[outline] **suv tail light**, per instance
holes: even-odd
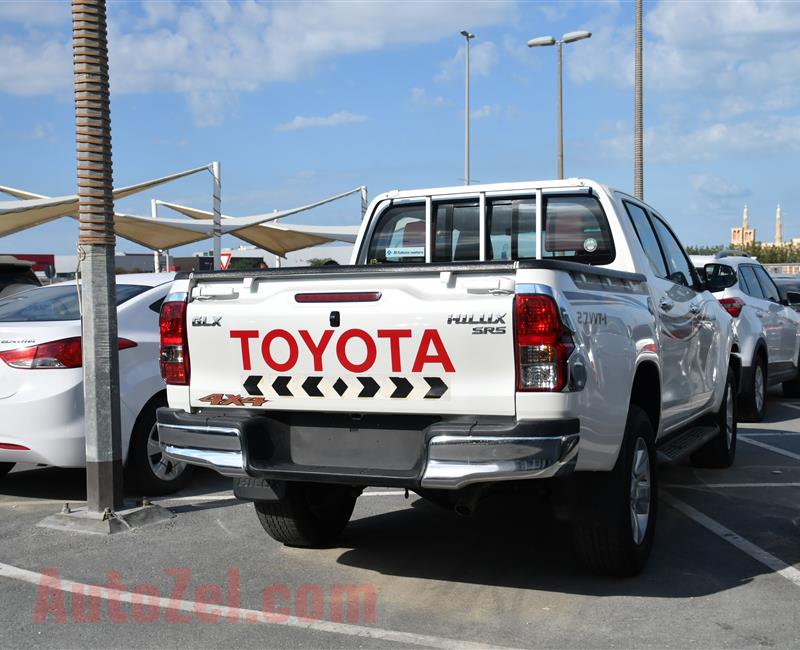
[[[563,390],[567,382],[567,361],[574,348],[574,342],[569,331],[562,323],[555,300],[550,296],[538,294],[522,294],[515,297],[514,319],[517,368],[517,391],[548,391],[555,392]]]
[[[160,362],[161,374],[167,384],[172,385],[189,385],[190,373],[190,364],[187,340],[186,316],[187,304],[186,300],[171,300],[169,295],[161,307],[160,316]]]
[[[718,300],[722,306],[731,316],[735,317],[739,316],[744,305],[744,302],[740,298],[735,297],[731,298],[723,298]]]
[[[74,368],[82,367],[82,350],[81,337],[72,337],[40,344],[33,346],[0,352],[0,358],[9,366],[21,369],[51,369]],[[118,341],[118,350],[127,349],[138,346],[136,342],[121,337]]]

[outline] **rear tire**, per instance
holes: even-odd
[[[754,357],[752,379],[750,386],[744,386],[744,393],[741,397],[739,403],[739,412],[741,420],[747,422],[759,422],[763,420],[765,413],[767,382],[767,377],[766,362],[763,354],[759,353]]]
[[[581,563],[594,572],[620,577],[637,575],[645,566],[650,554],[655,533],[657,510],[657,480],[654,435],[650,420],[641,408],[631,404],[629,411],[622,447],[616,465],[610,473],[597,475],[589,487],[602,494],[602,501],[608,508],[599,521],[573,523],[573,539],[576,554]]]
[[[350,486],[316,483],[288,482],[284,497],[278,502],[254,501],[256,513],[263,528],[273,539],[286,545],[309,548],[326,546],[335,542],[349,521],[355,505],[356,497]]]
[[[0,465],[0,479],[4,478],[11,470],[14,467],[15,463],[2,462]]]
[[[149,496],[161,496],[171,494],[184,487],[190,478],[194,468],[190,465],[173,461],[164,457],[160,449],[156,421],[156,408],[167,405],[164,397],[158,395],[148,403],[138,417],[131,436],[130,451],[126,471],[127,477],[141,494]]]
[[[720,429],[719,433],[691,456],[692,464],[697,467],[714,468],[726,468],[732,465],[735,459],[737,443],[737,424],[736,401],[733,397],[736,393],[736,386],[733,371],[729,367],[723,400],[719,411],[714,417],[715,423]]]

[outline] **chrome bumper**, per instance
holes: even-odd
[[[158,423],[159,439],[163,454],[173,460],[210,468],[225,476],[247,476],[239,431],[233,427],[223,427],[192,425],[166,424]]]
[[[455,435],[451,433],[426,436],[425,450],[421,450],[420,470],[414,479],[377,484],[455,490],[474,483],[547,478],[570,472],[575,468],[580,436],[554,424],[555,435]],[[234,477],[249,476],[243,434],[238,426],[216,426],[208,424],[182,424],[158,421],[158,428],[161,447],[164,454],[174,460],[211,468],[224,475]],[[278,480],[302,480],[305,472],[311,481],[348,482],[348,476],[357,485],[363,477],[328,467],[324,473],[313,467],[289,467],[260,468],[252,474]],[[548,422],[537,422],[536,432],[547,433]]]
[[[556,437],[502,437],[480,436],[435,436],[429,441],[426,467],[421,480],[421,485],[426,488],[457,489],[471,483],[552,477],[572,470],[577,460],[579,434],[572,434]]]

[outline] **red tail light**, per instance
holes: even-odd
[[[161,374],[167,384],[174,385],[188,385],[190,377],[190,364],[187,340],[186,313],[187,307],[186,301],[165,301],[162,305],[160,315],[160,360]]]
[[[517,372],[517,391],[546,391],[555,392],[563,390],[567,382],[567,361],[574,348],[574,342],[570,334],[561,321],[558,308],[554,299],[547,295],[533,294],[527,295],[516,295],[514,320],[516,344]]]
[[[82,350],[81,337],[73,337],[40,344],[33,346],[0,352],[0,358],[9,366],[21,369],[49,369],[78,368],[82,366]],[[117,345],[120,350],[137,346],[137,343],[128,339],[120,338]]]
[[[744,305],[744,302],[738,298],[734,297],[732,298],[723,298],[719,300],[720,303],[723,307],[731,316],[735,317],[739,316]]]

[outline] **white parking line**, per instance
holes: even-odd
[[[236,499],[231,492],[187,496],[167,497],[159,499],[153,499],[154,503],[167,507],[184,503],[201,503],[232,500]],[[7,507],[14,508],[29,505],[63,505],[66,500],[44,499],[31,498],[26,500],[10,501],[0,501],[0,507]],[[392,490],[390,491],[373,491],[365,492],[360,496],[367,497],[404,496],[404,490]],[[85,506],[86,501],[69,501],[70,505],[76,507]],[[410,492],[410,496],[417,496]],[[241,501],[242,505],[248,501]]]
[[[800,483],[796,482],[775,482],[771,483],[712,483],[690,484],[663,484],[663,487],[668,488],[691,489],[717,489],[740,488],[762,488],[785,487],[800,487]]]
[[[740,435],[745,435],[748,437],[769,437],[792,436],[800,436],[800,432],[788,431],[784,431],[758,432],[754,432],[748,429],[744,429],[745,433],[740,433]],[[744,431],[740,427],[739,432]]]
[[[728,542],[754,559],[768,567],[800,588],[800,571],[789,565],[765,550],[761,548],[684,502],[669,494],[661,494],[661,499],[671,506],[708,530]]]
[[[496,647],[481,643],[471,642],[435,636],[397,631],[368,626],[299,618],[295,616],[288,616],[283,620],[275,620],[274,616],[257,610],[225,606],[220,606],[215,608],[223,618],[248,623],[257,623],[365,638],[381,640],[386,642],[451,650],[475,650]],[[142,601],[142,595],[97,585],[91,585],[53,577],[0,562],[0,576],[34,585],[68,593],[88,593],[104,600],[133,604]],[[208,605],[199,602],[148,596],[147,603],[161,610],[167,609],[184,611],[189,613],[208,612]]]
[[[778,447],[761,442],[739,434],[737,437],[740,441],[765,449],[792,459],[800,461],[800,454],[795,453]]]

